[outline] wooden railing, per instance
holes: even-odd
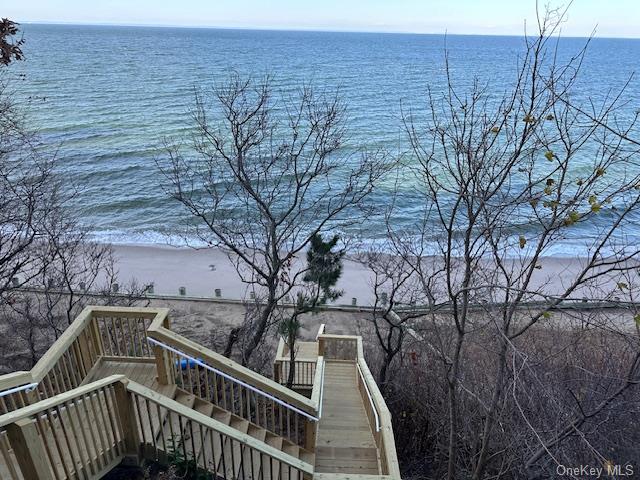
[[[9,412],[46,398],[66,392],[83,385],[94,369],[98,367],[101,361],[116,358],[124,359],[133,357],[153,359],[154,355],[146,339],[146,331],[152,320],[159,315],[166,315],[166,309],[147,309],[116,307],[87,307],[52,345],[29,372],[17,372],[0,377],[0,415]]]
[[[356,336],[344,335],[320,334],[318,336],[319,348],[319,355],[324,356],[325,360],[336,360],[355,361],[358,354],[358,342],[360,337]]]
[[[99,478],[124,459],[134,459],[137,464],[141,458],[158,460],[179,453],[182,459],[222,479],[308,479],[313,472],[312,466],[209,417],[119,375],[114,375],[26,407],[18,411],[0,416],[0,475],[2,479],[21,480],[47,480],[52,479]],[[174,442],[175,437],[182,438],[178,443]]]
[[[156,452],[155,459],[159,459],[163,455],[169,456],[176,455],[205,472],[213,473],[218,479],[284,479],[288,480],[310,478],[314,468],[307,463],[266,444],[225,424],[133,382],[129,382],[127,389],[129,396],[128,402],[133,408],[137,428],[134,435],[138,435],[137,442],[147,448],[142,450]],[[172,440],[180,436],[184,439],[177,443]]]
[[[169,323],[168,318],[157,317],[148,329],[148,336],[154,347],[159,382],[172,383],[202,399],[221,407],[271,432],[281,436],[309,450],[315,448],[315,439],[318,417],[318,405],[307,398],[220,355],[168,329]]]
[[[316,405],[318,405],[318,419],[322,418],[322,405],[324,390],[324,372],[325,362],[324,357],[320,356],[317,359],[315,374],[313,382],[313,386],[311,394],[311,401]]]
[[[100,351],[104,360],[116,359],[124,361],[131,359],[154,359],[155,355],[151,346],[147,340],[147,331],[153,320],[159,317],[164,318],[168,315],[168,309],[128,308],[118,307],[103,307],[92,309],[91,313],[97,327],[100,343]]]
[[[116,393],[116,383],[124,379],[120,376],[113,376],[36,403],[0,417],[0,449],[4,461],[0,466],[1,476],[13,480],[91,478],[98,478],[120,463],[125,454],[123,433],[119,421]]]
[[[303,359],[295,358],[294,363],[294,376],[292,388],[297,389],[309,389],[313,387],[313,382],[315,375],[317,359]],[[276,352],[273,375],[275,381],[282,385],[286,385],[290,374],[291,362],[287,345],[282,338],[280,338]]]
[[[295,360],[294,363],[295,367],[294,376],[294,380],[292,384],[292,388],[297,389],[305,389],[312,388],[315,375],[317,360]],[[289,376],[291,363],[290,360],[276,360],[274,364],[274,380],[283,385],[287,385]]]
[[[401,479],[392,425],[391,415],[384,399],[369,369],[364,357],[361,337],[357,337],[357,353],[358,385],[369,422],[379,453],[382,473],[389,476],[395,480]]]

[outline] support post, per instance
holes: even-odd
[[[19,420],[6,426],[8,438],[24,478],[36,480],[53,480],[53,475],[50,466],[50,462],[45,450],[42,439],[38,434],[37,429],[34,422],[29,418]]]
[[[155,359],[157,374],[157,379],[159,384],[163,385],[167,385],[170,383],[174,383],[171,373],[171,368],[169,351],[154,343],[153,348]]]
[[[124,439],[126,460],[130,465],[139,465],[141,459],[140,452],[140,447],[141,443],[134,411],[134,400],[132,396],[127,390],[126,381],[120,382],[114,384],[116,402],[118,407],[119,421],[121,425]]]
[[[307,419],[305,426],[305,449],[311,452],[315,452],[316,444],[316,440],[317,428],[318,422]]]
[[[158,345],[154,343],[153,348],[155,359],[158,383],[164,385],[172,384],[175,383],[171,359],[170,352]],[[162,324],[163,328],[170,329],[170,320],[168,314],[164,319]]]
[[[98,322],[96,318],[92,316],[90,320],[90,327],[92,334],[96,355],[99,357],[104,355],[104,347],[100,333]]]
[[[277,360],[276,360],[274,364],[274,381],[279,384],[280,384],[281,380],[281,373],[282,365],[281,361]]]

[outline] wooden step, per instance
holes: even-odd
[[[299,457],[300,448],[296,445],[295,445],[288,442],[283,444],[282,450],[283,452],[292,456],[296,458],[300,458]]]
[[[226,425],[229,425],[231,418],[232,414],[229,412],[221,408],[217,407],[214,406],[213,411],[213,412],[210,416],[216,420],[217,420]]]
[[[166,448],[170,453],[172,446],[171,440],[172,433],[174,438],[174,448],[179,452],[178,456],[196,460],[198,467],[222,477],[233,478],[276,480],[287,480],[289,472],[285,466],[282,472],[279,461],[270,462],[268,457],[252,450],[249,446],[206,428],[200,429],[198,422],[180,421],[175,413],[162,419],[162,430],[158,429],[156,437],[158,448],[162,450],[161,433],[165,435]],[[175,395],[174,399],[183,405],[218,421],[269,445],[296,458],[302,458],[313,466],[314,455],[278,435],[272,433],[220,407],[173,386],[161,386],[157,390],[162,389],[162,394]]]
[[[253,437],[263,442],[264,442],[267,434],[267,432],[265,429],[255,425],[256,424],[251,424],[250,423],[249,428],[247,433]]]
[[[247,433],[249,428],[249,422],[246,420],[242,418],[235,416],[233,416],[230,421],[229,426],[241,432],[242,433]]]
[[[152,386],[152,389],[161,394],[171,399],[174,399],[177,393],[177,385],[173,384],[163,385],[154,383]]]
[[[315,454],[306,450],[302,449],[300,449],[299,459],[311,465],[315,465]]]
[[[214,408],[213,404],[199,398],[196,398],[194,406],[194,409],[199,412],[207,416],[212,416],[212,415]]]
[[[157,408],[152,408],[152,413],[154,429],[153,435],[160,448],[161,445],[161,438],[160,433],[166,422],[166,410],[161,413],[163,418],[158,418]],[[174,399],[177,393],[177,387],[175,384],[169,385],[160,385],[154,384],[153,389],[159,393],[171,399]]]

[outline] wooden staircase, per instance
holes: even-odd
[[[296,360],[298,384],[310,397],[297,393],[169,330],[168,310],[112,307],[88,307],[30,371],[0,376],[0,479],[35,480],[97,479],[122,462],[135,465],[147,460],[181,465],[195,477],[231,480],[335,480],[347,478],[355,480],[400,480],[390,415],[365,362],[360,337],[323,334],[304,347],[308,357]],[[284,358],[276,357],[276,380],[291,367]]]

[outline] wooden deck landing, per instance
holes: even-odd
[[[357,370],[354,362],[327,361],[325,367],[324,395],[322,405],[322,417],[319,423],[316,450],[315,472],[322,473],[380,474],[379,464],[376,446],[357,384]]]
[[[124,375],[129,379],[154,390],[158,390],[156,366],[154,360],[146,361],[127,362],[110,360],[103,360],[99,366],[94,371],[90,378],[87,379],[86,384],[116,374]]]

